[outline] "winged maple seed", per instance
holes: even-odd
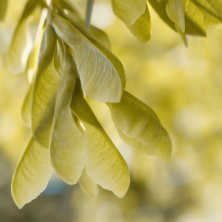
[[[9,51],[5,58],[5,65],[10,61],[9,69],[13,72],[26,72],[30,87],[25,98],[22,110],[22,117],[26,126],[30,129],[32,135],[19,161],[12,180],[12,196],[19,209],[37,197],[46,187],[53,172],[68,184],[80,183],[82,188],[91,195],[96,195],[98,191],[98,186],[111,191],[119,197],[123,197],[127,192],[130,181],[128,166],[116,147],[97,120],[87,101],[91,99],[106,103],[112,115],[112,119],[121,138],[131,146],[151,155],[156,154],[168,159],[171,154],[171,144],[169,136],[153,110],[125,90],[125,75],[123,66],[116,56],[112,54],[108,37],[103,31],[93,26],[88,30],[83,20],[73,5],[65,0],[57,0],[50,2],[50,6],[44,0],[28,0],[25,6],[14,33]],[[221,19],[222,5],[220,1],[210,0],[205,1],[199,0],[138,0],[136,5],[134,0],[112,0],[112,7],[114,12],[138,39],[145,42],[149,40],[151,35],[151,19],[149,9],[150,5],[157,13],[170,27],[181,35],[186,42],[186,35],[196,35],[205,36],[208,25],[219,23]],[[32,24],[33,14],[39,17],[39,26],[33,38],[29,28]],[[4,19],[6,10],[0,10],[0,20]],[[0,0],[1,5],[7,8],[7,0]],[[89,27],[89,15],[86,22]]]

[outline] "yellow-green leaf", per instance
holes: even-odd
[[[185,33],[185,14],[183,2],[182,0],[168,0],[167,8],[167,13],[169,17],[173,22],[175,25],[177,30],[182,33]]]
[[[185,10],[186,14],[201,27],[204,29],[205,29],[210,25],[220,23],[222,20],[222,16],[216,12],[216,10],[205,0],[187,0]]]
[[[92,25],[91,24],[90,29],[87,29],[83,20],[79,14],[76,10],[66,10],[65,16],[75,25],[78,26],[78,27],[81,31],[86,33],[97,42],[97,43],[102,45],[108,49],[111,49],[111,44],[108,36],[105,32],[98,28]]]
[[[19,74],[24,72],[26,68],[27,61],[29,54],[31,51],[33,42],[32,39],[31,31],[29,25],[30,21],[29,20],[25,20],[20,24],[15,33],[11,41],[10,48],[7,54],[4,58],[4,64],[10,74]]]
[[[48,147],[50,137],[54,111],[55,101],[59,80],[58,74],[56,70],[52,61],[52,57],[54,53],[55,39],[55,34],[51,27],[48,27],[45,32],[41,50],[40,51],[40,59],[35,81],[33,87],[32,115],[32,129],[33,135],[37,141],[41,143],[43,146]]]
[[[122,20],[126,23],[128,24],[132,24],[136,22],[137,19],[143,15],[146,9],[146,5],[147,1],[145,0],[137,0],[135,3],[135,0],[112,0],[112,5],[114,13]]]
[[[151,27],[150,15],[147,3],[147,0],[139,0],[135,2],[134,0],[112,0],[112,5],[114,13],[124,22],[129,29],[139,40],[143,41],[147,41],[150,39]]]
[[[25,97],[23,103],[21,110],[21,115],[23,122],[26,127],[31,128],[31,110],[32,106],[33,90],[33,85],[29,85],[31,86],[29,87]]]
[[[74,26],[65,19],[59,16],[54,16],[53,21],[53,26],[57,34],[71,49],[77,68],[83,89],[85,94],[90,98],[101,101],[117,102],[120,100],[124,86],[124,71],[122,66],[118,59],[111,54],[106,48],[99,45],[90,37],[80,32],[80,30]]]
[[[34,81],[35,74],[36,75],[39,64],[40,54],[44,54],[42,53],[48,51],[42,46],[43,38],[46,26],[46,22],[48,14],[48,11],[45,9],[43,9],[42,12],[36,35],[32,50],[29,56],[27,63],[26,71],[29,84],[30,82],[31,84],[33,80]],[[41,45],[42,47],[42,49],[41,50]]]
[[[33,93],[32,114],[32,131],[34,136],[40,143],[46,147],[48,147],[50,135],[51,133],[51,129],[53,118],[55,102],[56,94],[59,80],[55,69],[53,64],[51,63],[37,78],[34,91]]]
[[[58,64],[59,68],[61,81],[58,89],[57,94],[55,110],[53,125],[54,129],[53,130],[50,148],[51,161],[54,168],[56,172],[66,183],[71,184],[76,184],[80,177],[85,163],[84,154],[84,139],[83,134],[78,127],[75,120],[72,115],[72,112],[70,106],[71,104],[73,91],[75,86],[76,78],[76,72],[74,64],[70,55],[68,55],[66,51],[64,51],[58,42],[57,49],[57,54],[59,54],[57,57],[61,59],[60,63]]]
[[[4,59],[4,64],[10,73],[15,74],[23,73],[25,71],[28,57],[31,51],[33,46],[33,42],[31,30],[30,25],[32,18],[30,15],[33,13],[37,5],[38,1],[34,0],[29,0],[25,5],[24,9],[20,18],[19,19],[13,35],[11,41],[10,47],[8,52]]]
[[[20,18],[18,24],[25,20],[26,18],[30,16],[38,5],[41,5],[41,1],[35,0],[30,0],[26,1],[26,3]]]
[[[52,174],[52,170],[50,162],[49,150],[44,148],[37,142],[33,139],[31,139],[24,152],[18,164],[13,176],[11,188],[12,195],[13,199],[18,207],[18,208],[22,208],[23,206],[39,196],[45,189]]]
[[[124,141],[136,149],[144,151],[149,154],[157,154],[167,158],[171,156],[171,142],[167,132],[163,127],[160,122],[158,118],[151,108],[146,105],[130,94],[126,92],[124,92],[122,99],[120,103],[112,104],[107,104],[111,112],[112,118],[117,129],[120,135]]]
[[[108,35],[103,31],[95,26],[91,25],[90,27],[89,34],[91,37],[95,39],[95,41],[96,41],[103,46],[109,50],[111,49],[111,45]]]
[[[41,60],[47,59],[47,51],[42,45],[42,49],[41,51],[41,47],[45,29],[45,24],[47,16],[47,10],[43,10],[41,18],[39,23],[35,41],[32,51],[29,56],[28,63],[26,69],[27,74],[30,85],[25,97],[22,107],[21,112],[21,116],[25,126],[29,128],[31,128],[31,119],[32,108],[33,90],[33,86],[35,83],[35,75],[37,74],[37,70],[39,65],[39,60],[42,56],[43,57]],[[44,66],[45,63],[41,62],[41,66]]]
[[[0,0],[0,21],[4,19],[6,14],[8,4],[8,0]]]
[[[58,175],[67,183],[72,185],[77,183],[80,177],[85,163],[84,154],[84,137],[80,131],[73,118],[71,111],[69,107],[63,107],[59,115],[56,120],[55,127],[52,137],[52,141],[50,150],[51,160],[53,167]]]
[[[85,169],[82,174],[79,182],[82,189],[84,191],[89,195],[87,196],[93,197],[97,196],[97,195],[99,191],[98,187],[92,180],[88,175]]]
[[[165,0],[159,0],[161,1],[153,0],[148,0],[151,5],[163,21],[170,26],[173,30],[177,31],[176,26],[175,28],[175,23],[171,21],[171,20],[168,16],[166,10],[167,5],[167,1]],[[185,17],[185,33],[191,35],[206,36],[206,30],[201,27],[186,14]]]
[[[220,16],[221,18],[222,12],[222,1],[220,0],[207,0],[207,1],[214,9]]]
[[[151,36],[151,21],[149,9],[147,4],[144,14],[136,20],[134,24],[128,25],[128,27],[133,34],[141,41],[145,42],[149,40]]]
[[[121,155],[103,129],[92,112],[88,105],[85,101],[80,90],[80,86],[76,86],[78,87],[73,97],[72,104],[72,109],[75,114],[80,120],[83,125],[84,125],[86,138],[85,137],[86,145],[86,172],[91,179],[94,183],[99,185],[105,189],[109,190],[119,197],[123,197],[127,191],[129,186],[130,181],[130,177],[128,168],[126,163]]]

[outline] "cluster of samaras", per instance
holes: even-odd
[[[26,72],[29,82],[29,88],[22,109],[22,115],[24,122],[31,132],[31,137],[14,173],[12,184],[12,191],[13,199],[20,208],[35,198],[45,189],[53,172],[68,184],[75,184],[80,181],[80,186],[91,195],[95,195],[98,190],[98,185],[112,192],[121,198],[129,188],[130,179],[128,167],[125,161],[96,118],[89,104],[90,99],[105,103],[111,112],[112,119],[121,138],[132,147],[142,150],[149,154],[157,154],[167,158],[171,153],[171,143],[168,135],[153,110],[125,90],[125,78],[124,69],[121,63],[111,52],[109,39],[104,32],[93,26],[87,29],[81,17],[70,2],[65,0],[54,0],[49,3],[42,0],[28,0],[25,6],[14,33],[9,51],[5,59],[6,64],[11,71]],[[186,44],[186,35],[196,35],[205,36],[207,25],[220,22],[221,1],[215,0],[148,0],[112,0],[113,11],[126,25],[131,32],[141,41],[146,41],[150,39],[151,22],[149,8],[149,3],[163,20],[183,37]],[[34,40],[31,39],[31,28],[37,19],[39,21]],[[0,0],[0,4],[6,8],[7,0]],[[0,9],[0,20],[4,17],[3,13]]]

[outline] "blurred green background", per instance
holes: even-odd
[[[222,52],[221,48],[222,36],[222,26],[211,27],[208,31],[208,38],[189,37],[189,48],[185,47],[180,37],[166,26],[152,10],[152,39],[146,44],[138,42],[112,13],[109,1],[103,0],[96,0],[94,10],[92,22],[107,32],[111,40],[113,52],[120,58],[126,70],[127,82],[127,90],[135,95],[153,108],[170,134],[173,144],[173,154],[172,161],[167,164],[155,157],[149,157],[132,149],[121,141],[111,121],[108,109],[101,104],[94,110],[98,118],[114,141],[129,164],[132,182],[129,191],[123,199],[119,199],[109,192],[100,189],[100,193],[96,199],[91,199],[76,186],[67,186],[54,176],[46,191],[36,200],[21,210],[16,209],[10,195],[10,182],[13,170],[19,157],[25,146],[29,133],[22,123],[20,116],[20,110],[28,85],[25,74],[14,75],[7,69],[3,68],[2,59],[6,52],[15,26],[25,0],[11,0],[8,9],[6,21],[0,23],[0,149],[0,216],[4,222],[38,222],[43,221],[90,222],[187,222],[220,222],[222,218],[222,89]],[[76,2],[80,10],[84,11],[84,1],[78,0]]]

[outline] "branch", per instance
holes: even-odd
[[[91,20],[93,8],[94,2],[94,0],[87,0],[86,15],[86,17],[85,24],[88,29],[90,29]]]

